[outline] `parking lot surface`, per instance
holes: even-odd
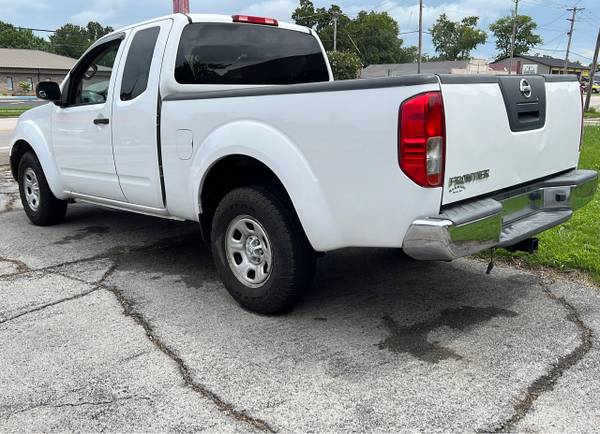
[[[208,248],[201,244],[196,224],[161,220],[81,205],[71,205],[65,223],[50,228],[33,227],[19,208],[15,187],[4,166],[0,183],[0,391],[0,431],[334,431],[395,431],[458,432],[489,431],[590,432],[600,426],[600,360],[598,336],[600,329],[600,297],[597,289],[566,280],[554,280],[499,265],[487,276],[484,263],[466,259],[450,263],[422,263],[411,261],[395,250],[355,249],[331,253],[320,259],[316,282],[305,300],[291,314],[275,317],[260,316],[244,311],[230,298],[216,276]]]

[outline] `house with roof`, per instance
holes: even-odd
[[[534,56],[519,54],[515,54],[513,58],[513,71],[519,74],[564,74],[564,59],[560,59],[549,56]],[[581,64],[569,61],[567,64],[567,73],[576,75],[580,78],[588,75],[590,68]],[[499,71],[503,70],[508,71],[510,63],[510,58],[502,58],[490,63],[491,67]]]
[[[0,95],[21,95],[26,94],[33,95],[35,91],[35,86],[41,81],[50,81],[61,82],[69,71],[75,64],[78,60],[38,50],[22,49],[0,48]],[[29,84],[30,92],[23,92],[18,84],[24,82]]]

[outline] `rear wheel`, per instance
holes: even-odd
[[[55,197],[50,189],[41,166],[37,158],[34,154],[27,152],[21,158],[18,169],[18,178],[21,201],[28,217],[33,224],[41,226],[45,226],[55,224],[63,220],[66,213],[67,205],[67,201],[60,200]]]
[[[238,303],[249,310],[263,314],[276,314],[290,309],[298,300],[310,285],[314,274],[315,262],[315,255],[304,233],[291,205],[284,195],[261,186],[238,188],[227,194],[218,205],[213,221],[212,230],[212,250],[217,269],[228,291]]]

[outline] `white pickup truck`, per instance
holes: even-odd
[[[39,97],[53,102],[26,112],[20,119],[13,138],[10,162],[28,218],[36,225],[51,225],[64,219],[68,202],[83,202],[165,218],[198,221],[204,238],[211,243],[216,266],[228,291],[242,306],[260,313],[275,313],[290,309],[311,282],[318,253],[348,247],[394,247],[419,260],[450,260],[494,247],[534,250],[534,235],[568,220],[576,209],[590,201],[597,187],[597,172],[577,169],[582,130],[582,109],[579,85],[574,76],[411,75],[394,78],[335,82],[320,40],[311,29],[262,17],[177,14],[134,25],[105,36],[88,49],[62,83],[41,82],[36,90]]]

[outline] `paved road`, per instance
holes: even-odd
[[[8,149],[11,135],[16,125],[17,119],[13,118],[0,118],[0,166],[8,164]]]
[[[207,248],[200,244],[197,226],[71,204],[66,223],[48,229],[31,226],[18,206],[15,187],[5,170],[0,181],[0,344],[3,365],[0,371],[0,431],[195,431],[205,429],[224,431],[394,431],[459,432],[510,430],[552,432],[595,431],[600,424],[600,292],[573,282],[557,282],[499,265],[490,276],[484,274],[484,264],[466,259],[450,263],[416,263],[391,250],[349,250],[326,255],[321,260],[312,292],[293,313],[278,317],[257,316],[238,308],[219,283]]]
[[[34,99],[24,99],[12,98],[10,99],[0,98],[0,108],[16,108],[26,106],[36,107],[47,103],[47,101]]]
[[[600,111],[600,95],[592,95],[592,97],[590,101],[590,106],[595,108]]]

